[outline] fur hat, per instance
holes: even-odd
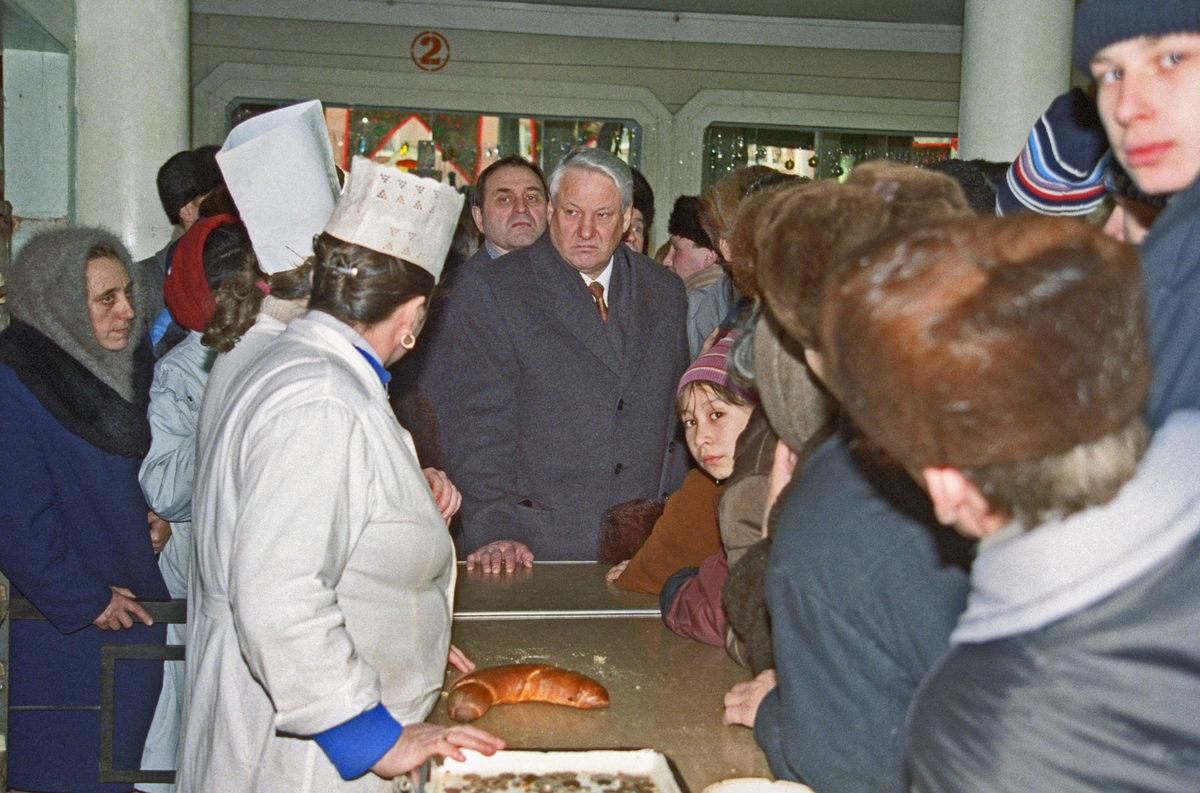
[[[633,207],[641,212],[647,229],[652,226],[655,217],[654,194],[649,182],[637,168],[630,168],[633,180]]]
[[[716,243],[719,239],[728,237],[741,203],[748,195],[786,181],[793,181],[798,177],[761,165],[754,165],[729,172],[717,182],[706,187],[701,193],[701,221],[707,234],[714,241],[713,249],[718,250]]]
[[[1090,61],[1098,51],[1114,43],[1143,36],[1161,36],[1173,33],[1200,32],[1200,4],[1193,0],[1081,0],[1075,12],[1072,62],[1084,73],[1088,75]]]
[[[1010,164],[1003,162],[995,162],[982,159],[965,160],[952,158],[947,158],[923,164],[918,167],[946,175],[955,180],[961,188],[968,203],[976,213],[990,216],[996,214],[997,193],[1005,179]]]
[[[755,238],[755,231],[761,214],[775,196],[781,192],[812,181],[806,177],[799,177],[794,181],[772,185],[747,196],[739,206],[736,219],[727,238],[731,254],[730,273],[736,288],[742,296],[752,298],[758,295],[756,269],[759,253]]]
[[[701,207],[699,197],[682,195],[677,198],[668,221],[668,233],[673,236],[680,236],[693,242],[698,246],[712,250],[716,248],[701,222],[700,217]]]
[[[936,465],[970,468],[1044,459],[1098,439],[1121,427],[1141,409],[1150,379],[1144,327],[1145,307],[1136,252],[1077,220],[1028,214],[1010,218],[977,219],[918,229],[880,244],[827,284],[821,326],[826,381],[856,425],[907,469]]]
[[[180,224],[179,211],[193,200],[210,192],[222,183],[221,173],[214,158],[218,147],[206,146],[191,150],[181,151],[169,158],[159,169],[156,180],[161,203],[168,218],[173,225]]]
[[[761,213],[755,238],[759,254],[756,270],[759,290],[782,329],[807,347],[815,347],[822,285],[826,276],[856,250],[888,234],[918,224],[974,215],[956,182],[946,176],[914,167],[883,161],[872,161],[856,167],[843,185],[829,179],[782,191]]]

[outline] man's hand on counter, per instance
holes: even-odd
[[[467,570],[473,570],[476,564],[481,565],[483,572],[488,573],[513,572],[519,563],[527,568],[531,567],[535,556],[526,546],[519,542],[508,540],[502,540],[487,544],[467,556]]]
[[[378,776],[388,780],[407,773],[418,767],[432,756],[450,757],[459,761],[466,760],[460,748],[468,748],[489,756],[506,746],[502,739],[473,726],[459,725],[448,727],[419,722],[405,725],[399,739],[370,770]]]
[[[775,670],[769,668],[750,681],[736,684],[724,698],[725,710],[723,720],[726,725],[739,725],[754,728],[757,711],[762,701],[769,692],[777,686],[777,680]]]

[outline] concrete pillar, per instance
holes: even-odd
[[[172,229],[159,201],[155,180],[158,168],[172,154],[190,146],[189,74],[189,0],[76,0],[75,100],[76,122],[75,220],[80,225],[100,225],[112,229],[129,247],[136,260],[151,255],[169,240]]]
[[[1032,126],[1054,98],[1068,89],[1070,80],[1070,57],[1075,0],[965,0],[959,115],[959,156],[964,159],[982,158],[997,161],[1011,161],[1018,155]]]

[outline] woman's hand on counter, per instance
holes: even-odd
[[[513,572],[517,564],[523,564],[526,568],[531,567],[534,560],[534,555],[526,546],[516,541],[502,540],[487,544],[467,556],[467,570],[473,570],[476,564],[480,564],[484,573],[499,573],[503,570]]]
[[[605,580],[610,583],[614,582],[619,578],[626,568],[631,560],[627,559],[615,565],[606,573]]]
[[[758,708],[767,694],[778,685],[775,670],[769,668],[750,681],[736,684],[724,698],[725,710],[723,721],[728,725],[740,725],[753,728]]]
[[[448,663],[457,670],[463,673],[469,673],[475,670],[476,666],[465,654],[462,650],[452,644],[449,646]]]
[[[460,492],[443,471],[433,468],[423,468],[423,473],[430,486],[432,494],[440,513],[448,524],[453,516],[457,513],[462,503],[462,496]]]
[[[400,737],[393,746],[371,769],[379,777],[390,779],[411,771],[433,756],[449,757],[461,761],[465,759],[460,749],[468,748],[488,756],[505,747],[505,741],[476,727],[465,725],[447,727],[420,722],[404,726]]]
[[[143,608],[137,603],[132,591],[126,588],[111,586],[112,596],[109,604],[103,612],[92,623],[103,630],[115,630],[128,629],[133,627],[135,619],[149,626],[153,624],[153,620]]]

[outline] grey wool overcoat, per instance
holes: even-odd
[[[495,539],[514,539],[526,544],[540,560],[593,560],[597,556],[601,516],[607,507],[639,497],[660,497],[678,486],[686,469],[687,449],[677,440],[673,406],[677,383],[688,363],[685,295],[680,279],[657,263],[620,245],[614,255],[607,322],[603,321],[581,275],[561,258],[546,233],[532,245],[492,261],[466,264],[456,279],[455,293],[420,380],[437,411],[449,475],[463,493],[460,546],[467,553]]]

